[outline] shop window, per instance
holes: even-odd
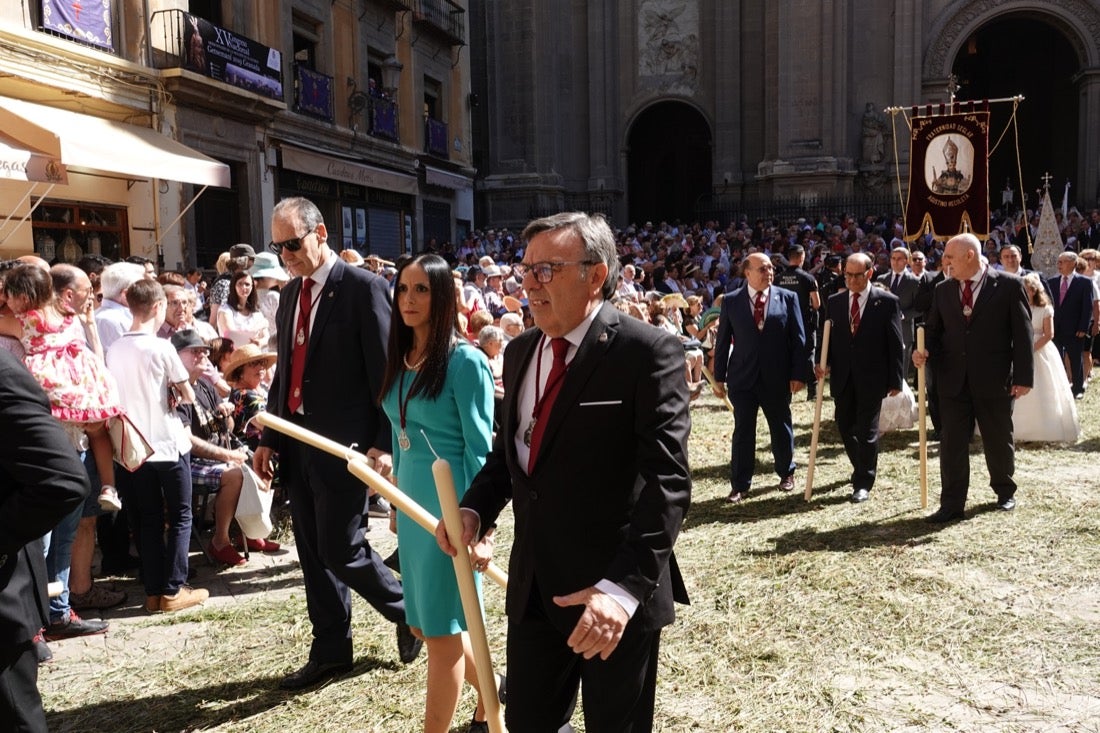
[[[127,214],[125,208],[88,203],[45,200],[32,213],[32,227],[35,253],[47,261],[74,263],[87,254],[99,254],[113,260],[120,260],[130,255]]]
[[[320,25],[314,21],[296,13],[293,16],[293,51],[294,63],[298,64],[312,70],[317,70],[317,50],[320,40]]]
[[[442,120],[442,83],[428,76],[424,76],[424,91],[423,114],[425,120]]]

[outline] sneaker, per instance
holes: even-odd
[[[100,493],[98,501],[99,505],[104,511],[111,512],[119,512],[122,508],[122,504],[114,487],[109,485],[104,485]]]
[[[383,497],[377,494],[371,496],[368,502],[368,516],[374,518],[388,518],[390,515],[391,507],[388,501]]]
[[[72,608],[81,610],[92,609],[108,609],[116,607],[124,603],[126,599],[126,593],[122,591],[111,590],[99,584],[93,584],[88,592],[79,594],[70,593],[69,602]]]
[[[174,612],[195,606],[201,604],[209,598],[209,592],[205,589],[197,589],[186,586],[182,586],[175,595],[163,595],[160,599],[159,610],[162,612]]]
[[[105,633],[109,626],[108,622],[94,619],[84,620],[74,610],[70,609],[67,617],[60,621],[52,623],[44,629],[43,635],[47,641],[55,641],[68,638]]]

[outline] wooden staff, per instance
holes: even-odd
[[[716,381],[713,375],[705,365],[702,368],[702,372],[704,376],[708,381],[713,391],[716,385]],[[729,399],[728,394],[725,394],[723,399],[728,409],[733,413],[734,409]]]
[[[338,443],[269,413],[261,412],[252,419],[258,423],[347,461],[349,471],[388,500],[395,507],[406,514],[434,537],[438,519],[424,509],[407,495],[384,478],[372,468],[366,456]],[[507,573],[491,562],[484,574],[506,590],[508,579]]]
[[[810,501],[812,494],[815,463],[820,431],[820,426],[824,392],[824,377],[818,381],[815,405],[811,444],[807,469],[806,487],[804,493],[804,501]],[[820,369],[824,371],[826,367],[832,324],[831,320],[825,320],[819,364]]]
[[[497,685],[484,624],[483,611],[478,597],[469,550],[462,541],[463,527],[452,472],[448,461],[437,457],[431,467],[449,540],[454,548],[466,548],[467,551],[460,551],[452,558],[476,667],[476,673],[486,713],[486,717],[491,733],[506,733],[504,718],[497,692]]]
[[[927,410],[926,403],[926,364],[922,364],[917,370],[918,384],[918,420],[920,504],[921,508],[927,508],[927,440],[926,417]],[[916,329],[917,350],[923,354],[925,347],[925,330],[922,325]]]

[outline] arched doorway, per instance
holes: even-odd
[[[1041,178],[1047,171],[1052,175],[1051,196],[1056,206],[1061,200],[1066,180],[1071,182],[1070,201],[1077,200],[1078,191],[1089,191],[1089,183],[1078,180],[1081,171],[1079,151],[1079,93],[1075,76],[1082,66],[1074,47],[1063,33],[1037,13],[1007,15],[988,21],[962,43],[951,68],[961,84],[958,99],[973,100],[1008,97],[1022,93],[1025,98],[1017,112],[1023,191],[1028,194],[1028,206],[1033,209],[1039,203],[1035,191],[1042,186]],[[1001,203],[1001,191],[1010,180],[1018,207],[1021,202],[1013,131],[1009,129],[1000,144],[991,154],[989,164],[990,205],[995,208]],[[1012,104],[991,105],[990,150],[1010,119]]]
[[[634,121],[628,135],[628,206],[630,221],[640,224],[648,220],[693,221],[696,202],[700,196],[711,192],[712,138],[709,126],[698,110],[684,103],[667,101],[655,104],[643,111]]]

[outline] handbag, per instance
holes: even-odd
[[[132,473],[142,466],[155,452],[151,445],[132,421],[126,414],[122,413],[109,419],[107,429],[113,449],[114,460]]]
[[[249,466],[242,465],[243,482],[235,513],[235,517],[244,535],[251,539],[264,539],[272,532],[273,524],[270,515],[274,491],[265,489],[257,476]]]

